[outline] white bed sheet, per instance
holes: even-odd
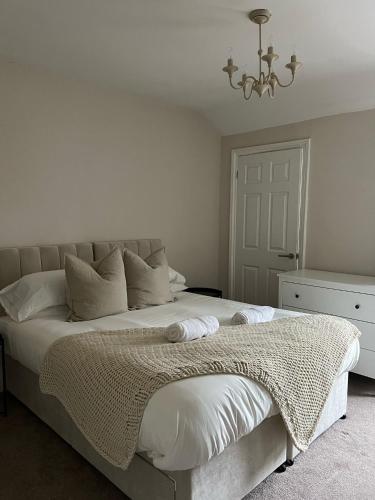
[[[167,385],[154,394],[146,407],[139,435],[138,450],[147,452],[157,468],[168,470],[186,470],[202,464],[221,452],[229,445],[250,432],[266,418],[279,413],[268,392],[259,384],[243,377],[232,375],[211,375],[182,380]],[[92,321],[72,323],[65,321],[67,312],[64,307],[50,308],[29,321],[17,323],[6,317],[0,317],[0,331],[4,334],[8,352],[15,359],[31,370],[38,374],[44,357],[51,344],[57,339],[67,335],[89,331],[126,329],[136,327],[166,326],[175,321],[203,314],[211,314],[217,317],[221,325],[229,324],[233,314],[243,308],[245,304],[181,292],[176,295],[176,302],[164,305],[102,318]],[[340,372],[349,371],[356,364],[359,354],[359,344],[356,340],[343,362]],[[274,319],[299,314],[291,311],[276,310]]]

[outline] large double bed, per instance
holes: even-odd
[[[8,383],[10,391],[133,500],[202,500],[206,499],[239,500],[284,462],[293,459],[298,452],[291,442],[277,406],[268,391],[259,382],[237,375],[221,374],[187,378],[164,386],[151,397],[145,409],[139,434],[137,452],[127,470],[116,467],[104,459],[90,444],[78,429],[64,408],[55,398],[41,393],[39,387],[39,377],[43,361],[48,350],[55,341],[66,336],[89,332],[166,326],[177,321],[204,314],[216,316],[221,325],[229,325],[233,315],[245,306],[238,302],[178,292],[174,302],[88,321],[72,323],[66,321],[67,312],[64,306],[49,308],[27,321],[18,324],[5,315],[0,317],[0,330],[6,340]],[[88,261],[99,258],[115,245],[130,248],[144,258],[153,250],[161,246],[160,240],[133,240],[52,246],[0,249],[0,289],[25,274],[63,268],[65,253],[72,253]],[[348,372],[355,366],[359,355],[359,343],[355,340],[345,355],[315,431],[315,439],[346,413]],[[274,320],[299,315],[290,311],[276,310]]]

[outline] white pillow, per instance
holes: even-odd
[[[169,282],[172,283],[185,284],[186,280],[186,279],[183,275],[179,273],[175,270],[173,268],[169,267],[168,269],[169,277]]]
[[[176,293],[187,289],[187,287],[183,284],[174,283],[170,283],[170,290],[172,293]]]
[[[56,270],[54,271],[47,271],[29,274],[24,276],[15,282],[0,291],[0,303],[3,307],[6,313],[15,321],[20,322],[45,309],[52,306],[62,305],[66,303],[65,282],[65,270]]]
[[[168,269],[169,277],[170,290],[172,293],[176,293],[184,290],[188,287],[185,286],[186,280],[186,278],[175,270],[173,268],[169,267]]]

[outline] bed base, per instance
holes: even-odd
[[[7,363],[8,386],[11,393],[25,405],[122,491],[133,500],[240,500],[276,469],[280,467],[285,470],[288,460],[290,465],[298,451],[291,444],[281,417],[277,415],[266,420],[249,434],[230,446],[222,453],[203,465],[187,471],[163,471],[155,468],[145,455],[137,453],[126,471],[113,466],[97,453],[80,432],[62,406],[55,398],[42,394],[39,389],[39,376],[8,356]],[[344,373],[337,379],[323,412],[315,435],[315,439],[346,413],[348,373]]]

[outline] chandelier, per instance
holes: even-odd
[[[233,75],[239,68],[233,64],[233,59],[230,57],[227,62],[227,65],[222,69],[229,75],[229,83],[232,88],[236,90],[242,89],[244,98],[248,101],[251,97],[254,90],[261,98],[265,92],[268,92],[269,97],[273,98],[275,94],[275,88],[278,86],[284,88],[291,86],[294,82],[296,70],[302,66],[302,63],[298,62],[295,54],[292,55],[290,62],[284,66],[291,71],[291,79],[289,83],[283,84],[273,70],[273,63],[280,57],[275,53],[272,45],[268,47],[267,52],[263,56],[262,41],[262,25],[269,21],[271,14],[267,9],[256,9],[249,12],[249,19],[259,25],[259,48],[258,52],[259,60],[259,77],[249,76],[245,73],[242,75],[242,79],[237,84],[233,84]],[[268,68],[266,72],[262,71],[262,62],[266,63]]]

